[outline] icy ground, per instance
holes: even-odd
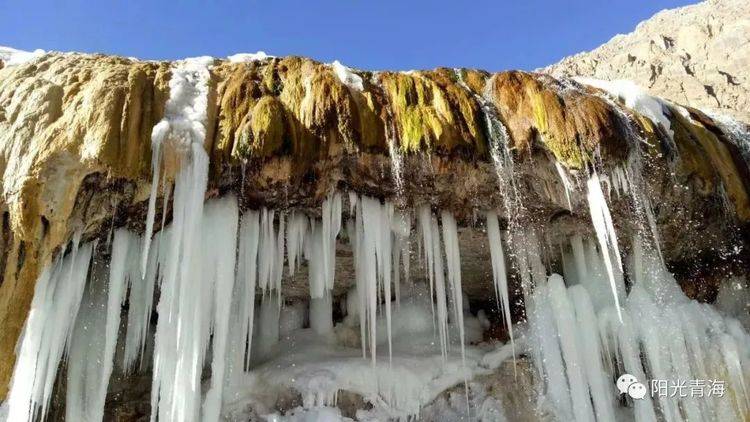
[[[224,414],[231,419],[241,419],[252,414],[266,415],[270,421],[313,421],[346,420],[337,409],[325,407],[336,405],[338,392],[344,390],[360,395],[372,407],[368,410],[359,410],[356,415],[358,420],[384,420],[388,418],[402,419],[419,414],[422,407],[433,401],[439,394],[478,375],[491,373],[506,359],[511,357],[510,347],[489,344],[467,345],[465,363],[461,359],[458,329],[450,323],[450,349],[444,361],[437,343],[430,305],[426,298],[429,293],[417,289],[416,293],[402,300],[400,306],[394,307],[392,331],[393,356],[389,358],[387,347],[380,347],[375,365],[368,359],[363,359],[363,353],[359,345],[359,328],[355,326],[355,316],[350,314],[329,336],[322,336],[309,329],[295,329],[268,351],[256,367],[232,381],[225,394]],[[280,397],[288,393],[291,388],[301,395],[302,407],[289,412],[284,417],[273,411]],[[479,319],[467,313],[464,319],[468,344],[481,341],[482,327]],[[386,322],[381,315],[377,324],[384,329]],[[378,342],[385,344],[388,340],[379,338]]]

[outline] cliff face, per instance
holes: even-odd
[[[565,185],[581,186],[590,171],[609,172],[626,165],[634,152],[644,160],[643,175],[657,204],[657,223],[663,231],[666,256],[673,262],[701,257],[710,250],[723,247],[736,226],[750,222],[750,179],[747,168],[727,130],[699,111],[659,102],[668,128],[591,87],[535,73],[440,69],[414,72],[362,72],[295,56],[238,62],[213,59],[208,87],[205,148],[210,157],[209,197],[234,191],[244,208],[305,209],[313,214],[331,189],[348,190],[391,200],[405,207],[428,203],[454,213],[463,225],[471,225],[477,210],[504,209],[497,168],[492,164],[504,150],[511,159],[524,205],[514,217],[529,225],[554,222],[562,233],[577,229],[577,222],[589,220],[578,199],[566,205]],[[88,239],[105,236],[111,227],[127,225],[142,232],[151,180],[151,131],[166,113],[172,64],[95,55],[53,53],[0,69],[0,170],[3,174],[0,210],[3,214],[0,309],[0,398],[12,372],[14,351],[40,271],[76,232]],[[166,148],[164,170],[169,181],[174,177],[179,155]],[[625,200],[612,197],[623,216],[630,212]],[[729,207],[717,206],[724,198]],[[627,230],[627,217],[620,224]]]
[[[624,79],[634,81],[654,95],[660,96],[679,103],[732,116],[745,122],[750,122],[750,80],[747,70],[750,65],[750,8],[745,0],[709,0],[698,4],[660,12],[638,25],[632,33],[616,36],[608,42],[593,50],[568,57],[543,70],[557,76],[585,76],[608,80]]]

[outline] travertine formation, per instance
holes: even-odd
[[[634,81],[654,95],[670,99],[679,103],[732,116],[745,122],[750,122],[750,78],[747,73],[750,66],[750,8],[746,0],[708,0],[698,4],[660,12],[638,25],[632,33],[616,36],[608,42],[592,51],[571,56],[543,70],[557,76],[584,76],[609,80],[624,79]]]
[[[657,216],[670,261],[698,258],[726,242],[727,233],[750,221],[750,177],[735,145],[721,127],[698,110],[664,105],[674,136],[639,113],[626,108],[596,89],[536,73],[440,69],[407,73],[350,71],[344,79],[339,68],[297,56],[241,62],[216,60],[211,70],[205,147],[211,157],[209,196],[234,191],[244,207],[304,208],[313,212],[331,189],[350,190],[392,200],[405,206],[428,203],[453,212],[464,226],[473,224],[476,210],[503,209],[493,155],[502,148],[511,154],[524,204],[517,217],[527,224],[555,222],[563,232],[588,219],[582,206],[568,209],[556,162],[578,183],[592,170],[614,170],[637,149],[645,156],[644,175],[659,202]],[[106,236],[111,227],[125,225],[142,230],[151,179],[151,130],[162,117],[169,94],[170,62],[145,62],[111,56],[51,53],[22,64],[0,68],[0,170],[3,174],[0,210],[3,214],[0,271],[3,275],[0,296],[0,397],[4,396],[13,365],[13,351],[33,294],[34,281],[53,255],[77,232],[87,239]],[[507,128],[507,140],[488,129],[490,114]],[[179,165],[176,154],[166,151],[165,170],[169,178]],[[724,197],[731,206],[729,220],[719,202]],[[692,235],[683,233],[688,223],[703,231]],[[401,172],[396,172],[391,163],[401,159]],[[621,215],[629,213],[622,200]]]

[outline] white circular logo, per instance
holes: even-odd
[[[616,382],[616,385],[620,394],[624,394],[628,393],[628,389],[631,384],[638,382],[635,376],[626,373],[620,376]]]

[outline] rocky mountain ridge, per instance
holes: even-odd
[[[558,63],[540,70],[558,77],[581,76],[607,80],[630,80],[647,89],[649,93],[710,112],[729,115],[746,123],[750,121],[750,6],[746,0],[710,0],[693,5],[662,11],[637,26],[632,33],[616,35],[608,42],[589,52],[584,52],[565,58]]]

